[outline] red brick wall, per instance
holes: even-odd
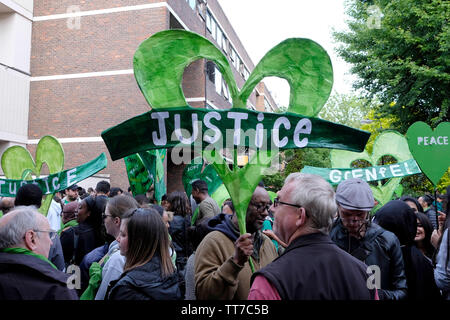
[[[153,3],[164,2],[160,0],[34,0],[34,16],[43,16],[57,14],[64,14],[70,6],[79,6],[82,11],[96,10],[103,9],[139,5]]]
[[[67,28],[66,19],[39,21],[33,23],[31,65],[31,72],[34,77],[41,76],[129,69],[133,69],[133,56],[139,45],[154,33],[167,29],[168,18],[166,8],[159,8],[139,11],[134,11],[82,17],[79,30]]]

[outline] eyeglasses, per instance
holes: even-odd
[[[108,215],[104,213],[102,215],[103,220],[104,219],[106,219],[108,217],[112,217],[112,215]]]
[[[275,200],[274,201],[273,206],[276,207],[277,207],[281,204],[290,206],[298,208],[302,208],[303,207],[304,209],[304,207],[300,205],[294,204],[289,203],[280,201],[278,197],[277,197],[273,199]],[[306,208],[305,211],[305,213],[308,218],[309,216],[307,212],[306,213]]]
[[[44,232],[49,233],[49,236],[52,241],[56,239],[57,231],[53,230],[34,230],[32,231],[39,232]]]
[[[287,205],[299,208],[303,207],[301,205],[293,204],[288,203],[280,201],[278,197],[277,196],[274,200],[274,207],[278,207],[279,205],[280,204]]]
[[[257,212],[263,213],[266,209],[268,211],[271,205],[271,203],[266,203],[268,204],[262,203],[255,203],[251,201],[250,204],[251,204],[255,207],[256,207]]]

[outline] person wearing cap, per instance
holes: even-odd
[[[406,299],[407,295],[407,285],[404,264],[399,240],[393,233],[386,230],[374,223],[370,223],[369,214],[370,210],[374,207],[375,201],[372,192],[368,183],[358,178],[354,178],[342,181],[336,189],[336,201],[338,205],[338,217],[334,223],[330,234],[331,238],[339,247],[365,263],[375,271],[375,278],[379,277],[379,288],[378,292],[380,300],[399,300]],[[379,275],[376,274],[379,269]]]
[[[80,201],[78,192],[79,186],[75,184],[70,186],[65,190],[66,195],[63,199],[63,203],[64,205],[70,202],[75,201]]]
[[[274,222],[274,231],[280,239],[288,245],[284,253],[267,266],[254,273],[251,278],[252,284],[248,298],[250,300],[372,300],[377,297],[375,288],[368,286],[367,265],[337,247],[328,235],[336,209],[335,193],[331,185],[320,176],[302,173],[292,173],[286,179],[283,187],[277,194],[270,209],[276,218]]]

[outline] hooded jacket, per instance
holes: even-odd
[[[196,293],[197,299],[202,300],[210,299],[219,300],[246,300],[250,290],[250,280],[252,273],[248,262],[243,266],[237,264],[232,260],[235,252],[235,242],[240,236],[239,231],[231,220],[232,216],[225,214],[220,214],[210,219],[207,225],[210,231],[199,245],[196,251],[195,262],[195,271]],[[256,271],[272,262],[278,256],[275,248],[271,240],[259,231],[255,233],[254,242],[254,251],[252,256]]]
[[[399,241],[393,233],[386,230],[374,223],[369,223],[363,239],[358,240],[350,236],[342,223],[341,219],[338,218],[335,222],[330,233],[331,239],[342,249],[362,261],[368,266],[376,265],[380,268],[381,274],[381,288],[378,292],[380,300],[398,300],[405,299],[407,294],[407,285],[402,254]]]
[[[55,269],[47,262],[33,256],[22,254],[6,253],[0,252],[0,300],[78,300],[78,296],[74,290],[68,288],[67,283],[68,275],[60,271]]]
[[[110,282],[108,290],[105,296],[106,300],[178,300],[182,299],[177,280],[177,273],[175,272],[169,276],[163,278],[161,275],[161,262],[159,256],[154,255],[150,261],[144,265],[135,268],[123,273],[119,279]]]
[[[396,235],[400,242],[403,257],[408,288],[408,298],[414,300],[421,300],[428,299],[435,300],[440,298],[440,293],[435,283],[433,268],[430,262],[420,251],[415,245],[414,239],[415,239],[417,227],[417,219],[413,210],[405,202],[398,200],[392,200],[378,210],[375,216],[374,221],[379,224],[383,228],[392,232]]]

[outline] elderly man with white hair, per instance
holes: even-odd
[[[47,219],[33,207],[18,207],[0,219],[0,300],[78,300],[76,292],[67,286],[68,275],[58,270],[48,259],[49,250],[56,232],[51,230]]]
[[[377,298],[376,290],[368,288],[367,281],[368,277],[366,265],[337,247],[330,238],[328,234],[337,210],[334,192],[330,184],[320,177],[315,175],[299,173],[292,173],[286,179],[284,185],[275,198],[271,209],[274,213],[274,232],[280,239],[288,245],[284,253],[270,264],[264,268],[253,274],[251,291],[248,298],[258,300],[274,300],[278,299],[287,300],[372,300]]]

